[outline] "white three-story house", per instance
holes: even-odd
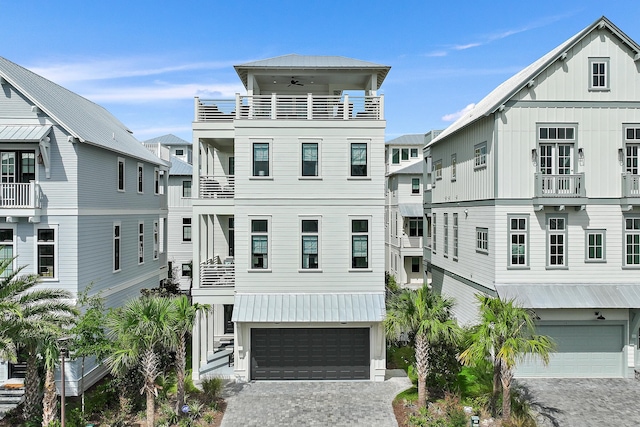
[[[531,360],[518,367],[518,376],[596,377],[631,377],[638,364],[640,312],[640,173],[638,169],[640,148],[640,47],[604,16],[497,87],[497,88],[429,144],[425,152],[432,192],[426,199],[433,230],[427,257],[434,288],[457,299],[456,315],[460,323],[473,323],[477,317],[475,293],[511,298],[535,311],[539,333],[553,337],[558,345],[548,367]]]
[[[290,55],[234,66],[247,92],[229,100],[195,99],[194,144],[194,163],[193,210],[194,262],[192,300],[213,305],[213,314],[200,319],[194,334],[193,360],[194,376],[204,373],[222,344],[233,344],[235,377],[240,380],[265,379],[352,379],[383,380],[385,371],[384,304],[384,98],[376,93],[391,67],[342,57]]]

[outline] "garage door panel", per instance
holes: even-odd
[[[583,378],[622,377],[624,364],[623,325],[539,325],[536,333],[550,336],[556,343],[556,352],[550,354],[549,366],[545,366],[538,358],[528,357],[516,368],[516,375],[520,377],[554,377],[563,378],[578,377]]]
[[[251,329],[251,379],[278,379],[282,380],[305,379],[370,379],[369,328],[292,328],[290,329]]]

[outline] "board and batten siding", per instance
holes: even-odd
[[[183,197],[183,182],[186,181],[192,182],[192,176],[190,175],[180,176],[182,175],[174,175],[169,177],[168,186],[168,196],[167,203],[170,208],[191,208],[192,203],[191,198],[187,198]],[[192,193],[194,196],[196,195]],[[192,189],[193,192],[193,186]]]

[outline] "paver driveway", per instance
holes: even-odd
[[[640,425],[640,412],[637,406],[640,401],[640,381],[631,379],[518,379],[518,384],[523,386],[530,394],[536,411],[540,414],[538,421],[538,427],[627,427]]]
[[[305,426],[340,427],[397,427],[391,403],[394,397],[401,391],[411,386],[410,381],[405,377],[391,377],[383,382],[329,382],[325,381],[311,382],[302,381],[280,382],[266,381],[241,384],[231,384],[225,389],[227,406],[221,427],[279,427],[292,426],[301,427]]]

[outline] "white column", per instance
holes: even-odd
[[[207,348],[206,341],[208,337],[207,322],[207,313],[200,313],[200,331],[199,354],[200,366],[206,365],[207,361]]]
[[[193,332],[192,337],[192,379],[197,380],[199,379],[200,357],[199,359],[200,351],[199,353],[201,331],[200,324],[200,315],[197,315],[195,320]]]
[[[206,313],[207,319],[207,326],[206,345],[206,349],[207,353],[213,353],[214,349],[214,335],[215,337],[214,328],[214,318],[215,310],[212,305],[212,309]]]

